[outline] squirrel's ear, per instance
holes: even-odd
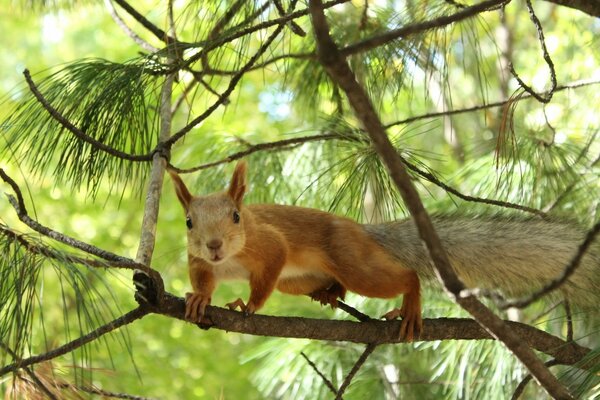
[[[168,171],[174,184],[177,196],[186,211],[187,211],[192,198],[192,196],[182,180],[177,173],[169,169]]]
[[[228,195],[233,199],[237,207],[240,208],[242,204],[243,197],[245,193],[246,189],[246,179],[247,163],[244,161],[240,161],[236,166],[234,171],[228,191]]]

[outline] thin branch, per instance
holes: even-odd
[[[24,367],[26,374],[29,375],[33,382],[32,383],[40,388],[42,392],[46,394],[49,399],[56,400],[57,398],[54,393],[51,392],[37,376],[30,368]],[[20,360],[20,357],[7,345],[4,342],[0,341],[0,347],[6,351],[16,361]]]
[[[113,392],[91,386],[76,386],[67,383],[59,385],[61,389],[68,389],[102,396],[104,398],[110,398],[130,400],[152,400],[152,398],[122,393]]]
[[[126,1],[124,0],[112,0],[116,3],[145,28],[149,31],[156,37],[167,44],[172,44],[176,42],[176,39],[170,36],[164,31],[156,26],[141,14]],[[179,44],[185,44],[184,42]]]
[[[279,26],[295,19],[309,14],[308,8],[290,13],[285,16],[266,21],[262,23],[237,31],[228,36],[222,37],[211,43],[201,42],[192,44],[196,46],[203,46],[202,50],[192,56],[186,61],[185,66],[189,66],[203,57],[203,53],[208,52],[225,44],[257,31],[269,28],[273,26]],[[325,3],[323,8],[330,8],[337,5],[349,2],[351,0],[332,0]]]
[[[25,69],[23,73],[31,91],[38,101],[49,114],[55,120],[81,140],[91,145],[97,149],[105,152],[115,157],[132,161],[151,161],[154,151],[150,153],[142,155],[132,155],[113,148],[93,138],[74,125],[51,105],[42,95],[33,81],[30,74],[29,70]]]
[[[525,0],[530,17],[536,28],[543,54],[543,57],[547,64],[550,71],[551,83],[551,89],[543,95],[537,93],[520,78],[516,72],[512,63],[509,63],[509,70],[524,90],[539,101],[545,104],[549,103],[552,98],[557,85],[556,74],[554,64],[548,52],[545,42],[543,30],[541,24],[534,11],[530,0]]]
[[[566,282],[569,278],[576,270],[587,251],[594,242],[595,237],[600,231],[600,220],[588,231],[584,240],[578,248],[577,252],[565,268],[560,276],[554,279],[538,291],[524,298],[511,300],[499,304],[500,309],[506,309],[511,307],[522,308],[526,307],[532,303],[556,289]]]
[[[481,3],[462,9],[456,13],[413,24],[389,31],[383,34],[369,38],[345,47],[339,50],[342,56],[346,56],[357,53],[364,52],[385,44],[391,41],[429,30],[446,26],[477,15],[483,12],[495,9],[510,2],[510,0],[488,0]]]
[[[219,97],[216,101],[201,114],[176,133],[168,140],[164,142],[164,145],[168,147],[175,143],[187,134],[190,130],[203,121],[209,116],[221,105],[227,100],[241,79],[248,70],[262,55],[268,48],[274,40],[281,32],[283,29],[284,25],[279,25],[261,46],[260,48],[253,56],[240,70],[236,75],[232,77],[227,88]]]
[[[351,370],[345,378],[336,394],[336,400],[341,400],[344,393],[354,378],[356,374],[364,364],[369,356],[375,349],[378,345],[370,343],[368,344],[363,352],[353,366]]]
[[[475,196],[467,195],[462,193],[438,179],[435,175],[422,170],[415,165],[409,162],[405,158],[403,161],[407,168],[413,171],[430,182],[440,187],[446,191],[466,201],[486,204],[523,211],[543,217],[547,217],[547,215],[544,211],[534,208],[500,200],[484,198]]]
[[[222,159],[213,162],[202,164],[198,166],[184,169],[176,167],[171,164],[168,166],[178,173],[190,173],[228,163],[240,159],[256,152],[278,149],[294,145],[316,141],[336,139],[344,139],[343,135],[335,134],[323,134],[321,135],[307,136],[295,138],[285,139],[273,142],[261,143],[253,145],[246,149],[232,154]]]
[[[7,365],[0,369],[0,377],[10,372],[14,372],[27,366],[50,360],[73,351],[78,348],[97,339],[102,336],[115,330],[123,326],[131,323],[143,317],[149,313],[148,309],[141,307],[135,309],[81,337],[55,349],[39,355],[30,357]]]
[[[461,297],[460,292],[466,288],[454,271],[447,255],[406,169],[402,158],[390,141],[376,111],[363,87],[358,83],[351,69],[330,36],[328,24],[320,0],[311,0],[309,4],[319,57],[320,61],[334,82],[344,90],[356,115],[371,138],[375,149],[387,167],[391,177],[401,194],[415,222],[421,238],[425,243],[437,273],[447,290],[461,306],[475,317],[478,323],[485,327],[522,361],[549,394],[557,398],[571,399],[572,397],[567,390],[550,372],[535,354],[506,324],[475,297]]]
[[[348,305],[342,301],[338,299],[338,308],[345,312],[354,317],[359,321],[361,322],[365,322],[373,320],[371,317]]]
[[[564,303],[565,312],[566,316],[567,328],[567,332],[566,339],[568,342],[572,342],[574,338],[574,330],[572,314],[570,303],[568,300],[565,300]]]
[[[304,37],[306,36],[306,32],[294,21],[292,20],[288,22],[288,26],[293,33],[299,36]],[[273,0],[273,2],[280,16],[280,17],[284,17],[286,14],[286,12],[280,0]]]
[[[132,269],[130,266],[122,265],[122,263],[111,261],[105,261],[89,258],[85,258],[63,253],[56,250],[48,246],[33,243],[26,239],[25,235],[17,233],[1,225],[0,226],[0,234],[6,237],[13,242],[17,242],[29,252],[33,254],[38,254],[48,258],[97,268],[105,268],[110,267],[119,268]]]
[[[115,8],[112,3],[112,0],[105,0],[105,5],[114,22],[124,31],[126,35],[130,37],[130,38],[144,49],[149,52],[154,53],[159,50],[143,39],[134,32],[125,22],[120,16]]]
[[[53,230],[43,225],[29,217],[26,210],[21,191],[18,185],[0,167],[0,177],[11,186],[17,197],[17,199],[11,195],[7,195],[10,202],[13,206],[19,219],[33,230],[43,235],[78,249],[106,260],[115,262],[121,264],[123,268],[136,269],[134,268],[145,269],[147,273],[157,274],[157,272],[130,259],[117,255]]]
[[[319,376],[323,381],[328,389],[335,395],[337,393],[337,389],[335,388],[333,384],[318,368],[308,357],[304,352],[300,352],[300,355],[306,360],[309,365]]]
[[[526,386],[532,378],[532,374],[528,374],[518,385],[512,395],[511,400],[518,400],[524,391],[526,387]],[[557,362],[557,360],[551,360],[545,363],[546,368],[547,367],[551,367],[556,365],[560,365],[562,363]]]
[[[384,126],[387,129],[399,125],[403,125],[422,120],[435,118],[445,116],[449,116],[466,113],[504,106],[515,103],[515,99],[508,99],[491,103],[441,112],[436,112],[419,115],[390,123]],[[600,81],[596,80],[589,80],[585,81],[580,81],[565,85],[558,86],[554,92],[557,92],[569,89],[575,89],[587,86],[600,84]],[[519,101],[534,97],[530,94],[525,94],[519,98]]]

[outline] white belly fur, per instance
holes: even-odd
[[[240,263],[234,259],[230,259],[222,263],[213,266],[213,271],[216,279],[244,279],[248,280],[250,276],[250,272]]]

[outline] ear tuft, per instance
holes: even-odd
[[[193,196],[192,196],[182,180],[176,172],[168,168],[168,172],[172,179],[174,184],[177,196],[183,207],[187,211],[190,203]]]
[[[241,208],[244,195],[246,191],[246,181],[247,165],[246,161],[242,161],[238,162],[234,170],[231,181],[228,191],[228,195],[233,199],[238,209]]]

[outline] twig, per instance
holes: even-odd
[[[145,28],[149,31],[156,37],[167,44],[172,44],[176,42],[176,39],[171,36],[169,36],[166,32],[159,28],[142,15],[125,0],[112,0],[116,3],[122,8]],[[185,44],[184,42],[179,44]]]
[[[37,376],[31,369],[27,367],[22,367],[25,371],[30,377],[32,380],[34,385],[36,385],[40,388],[42,392],[44,392],[49,399],[56,400],[57,398],[54,393],[51,392]],[[8,353],[9,353],[16,362],[20,362],[20,357],[7,345],[4,342],[0,341],[0,347],[4,349]]]
[[[22,246],[30,253],[42,255],[47,258],[74,263],[97,268],[105,268],[109,267],[131,269],[132,267],[113,261],[105,261],[89,258],[84,258],[68,254],[62,253],[48,246],[44,246],[40,244],[35,244],[26,239],[25,235],[17,233],[1,225],[0,226],[0,234],[8,238],[9,240],[18,242]]]
[[[426,21],[413,24],[389,31],[385,33],[347,46],[339,51],[342,56],[346,56],[360,52],[364,52],[392,41],[432,29],[439,28],[474,16],[507,3],[511,0],[488,0],[483,2],[463,9],[453,14],[440,17]]]
[[[185,66],[188,67],[203,57],[203,53],[211,51],[216,48],[220,47],[224,44],[228,43],[254,32],[287,23],[295,19],[309,14],[308,8],[290,13],[285,16],[266,21],[245,29],[242,29],[231,34],[231,35],[220,38],[213,42],[209,43],[203,42],[195,43],[192,45],[204,47],[199,53],[193,55],[186,61]],[[324,4],[324,8],[330,8],[340,4],[349,2],[351,0],[332,0]]]
[[[371,138],[375,149],[387,167],[391,177],[401,194],[415,222],[421,238],[425,243],[438,275],[441,279],[447,291],[454,297],[455,301],[476,318],[477,322],[484,326],[523,362],[544,388],[553,397],[564,399],[573,399],[568,391],[550,372],[535,354],[498,316],[493,313],[475,297],[462,298],[459,293],[466,288],[452,268],[446,253],[405,167],[403,160],[391,143],[379,118],[365,90],[357,81],[352,71],[329,34],[329,28],[320,0],[311,0],[309,4],[319,57],[320,61],[334,82],[344,90],[356,115]],[[491,2],[486,2],[488,8]]]
[[[26,358],[5,366],[0,369],[0,376],[10,372],[16,371],[27,366],[50,360],[70,352],[94,340],[123,326],[131,323],[143,317],[150,312],[147,308],[139,307],[83,336],[55,349],[39,355]]]
[[[355,363],[351,370],[345,378],[336,394],[336,400],[341,400],[344,393],[356,374],[366,361],[367,359],[377,346],[376,344],[369,343],[361,355]]]
[[[10,203],[13,205],[19,219],[28,226],[35,231],[60,242],[106,260],[115,262],[121,264],[123,268],[145,268],[150,273],[155,271],[145,266],[139,264],[132,260],[104,250],[61,233],[53,230],[41,224],[29,217],[26,210],[21,191],[18,185],[0,167],[0,177],[11,186],[17,197],[16,199],[11,195],[7,195]]]
[[[266,51],[270,45],[283,29],[284,25],[279,25],[261,46],[260,48],[246,64],[231,79],[228,86],[223,93],[221,93],[217,100],[201,114],[177,132],[171,136],[171,138],[164,142],[165,146],[169,147],[187,134],[192,129],[208,117],[222,104],[227,100],[241,79],[248,70],[262,55]]]
[[[109,391],[91,386],[76,386],[66,383],[58,386],[62,389],[69,389],[102,396],[103,397],[120,399],[131,400],[153,400],[151,398],[123,393],[118,393]]]
[[[324,134],[311,136],[307,136],[295,138],[285,139],[279,141],[263,143],[252,145],[246,149],[232,154],[222,159],[213,162],[202,164],[198,166],[184,169],[176,167],[171,164],[168,166],[178,173],[190,173],[228,163],[240,159],[256,152],[277,149],[293,145],[306,143],[316,141],[336,139],[344,139],[344,136],[333,133],[331,134]]]
[[[565,300],[564,303],[566,317],[567,325],[567,332],[566,339],[568,342],[572,342],[574,337],[574,330],[573,321],[570,303],[568,300]]]
[[[342,310],[350,315],[354,317],[361,322],[372,321],[373,319],[367,315],[348,305],[342,301],[338,299],[338,308]]]
[[[538,94],[530,87],[522,81],[514,69],[513,64],[509,62],[509,70],[524,90],[539,101],[545,104],[549,103],[557,86],[557,79],[554,64],[548,52],[545,41],[543,30],[541,24],[534,11],[530,0],[525,0],[530,17],[536,28],[543,54],[543,57],[547,64],[550,71],[551,83],[551,89],[542,96]]]
[[[480,197],[463,194],[456,189],[446,184],[430,173],[422,170],[415,165],[409,162],[405,158],[403,161],[407,168],[413,171],[430,182],[442,188],[446,191],[466,201],[475,202],[508,208],[519,210],[543,217],[547,217],[547,215],[544,211],[534,208],[500,200],[484,198]]]
[[[38,101],[49,114],[53,118],[65,128],[81,140],[91,145],[97,149],[119,158],[137,162],[144,161],[151,161],[154,151],[150,153],[141,155],[133,155],[113,148],[93,138],[74,125],[51,105],[42,95],[33,81],[30,74],[29,70],[25,69],[23,73],[30,89]]]
[[[327,387],[334,395],[337,393],[337,389],[335,388],[333,384],[318,368],[308,357],[304,352],[300,352],[300,354],[307,362],[311,367],[320,377],[323,381]]]
[[[128,36],[141,47],[147,51],[154,53],[159,50],[143,39],[134,32],[125,22],[120,16],[113,5],[111,0],[105,0],[105,5],[114,21],[125,33]]]
[[[524,391],[526,387],[526,386],[532,378],[532,374],[527,374],[523,379],[518,385],[512,395],[511,400],[518,400],[521,395]],[[560,365],[562,363],[557,362],[557,360],[551,360],[545,363],[546,368],[547,367],[551,367],[556,365]]]
[[[291,31],[295,34],[299,36],[304,37],[306,36],[306,32],[294,21],[292,20],[288,22],[288,25]],[[280,0],[273,0],[273,2],[280,16],[283,17],[286,15],[286,12],[282,5]]]
[[[519,299],[510,300],[498,305],[502,310],[511,307],[522,308],[526,307],[535,301],[546,295],[552,291],[560,287],[575,271],[579,265],[583,257],[593,242],[596,236],[600,231],[600,221],[598,221],[586,235],[585,239],[579,246],[576,254],[565,268],[560,276],[554,279],[538,291],[526,297]]]
[[[503,107],[516,101],[512,99],[503,100],[491,103],[458,109],[440,112],[436,112],[419,115],[390,123],[384,126],[387,129],[399,125],[405,125],[416,121],[444,116],[449,116],[483,110],[491,108]],[[600,81],[596,80],[590,80],[584,81],[573,82],[570,84],[559,86],[553,92],[557,92],[569,89],[575,89],[587,86],[600,84]],[[526,94],[520,97],[519,101],[534,97],[530,94]]]

